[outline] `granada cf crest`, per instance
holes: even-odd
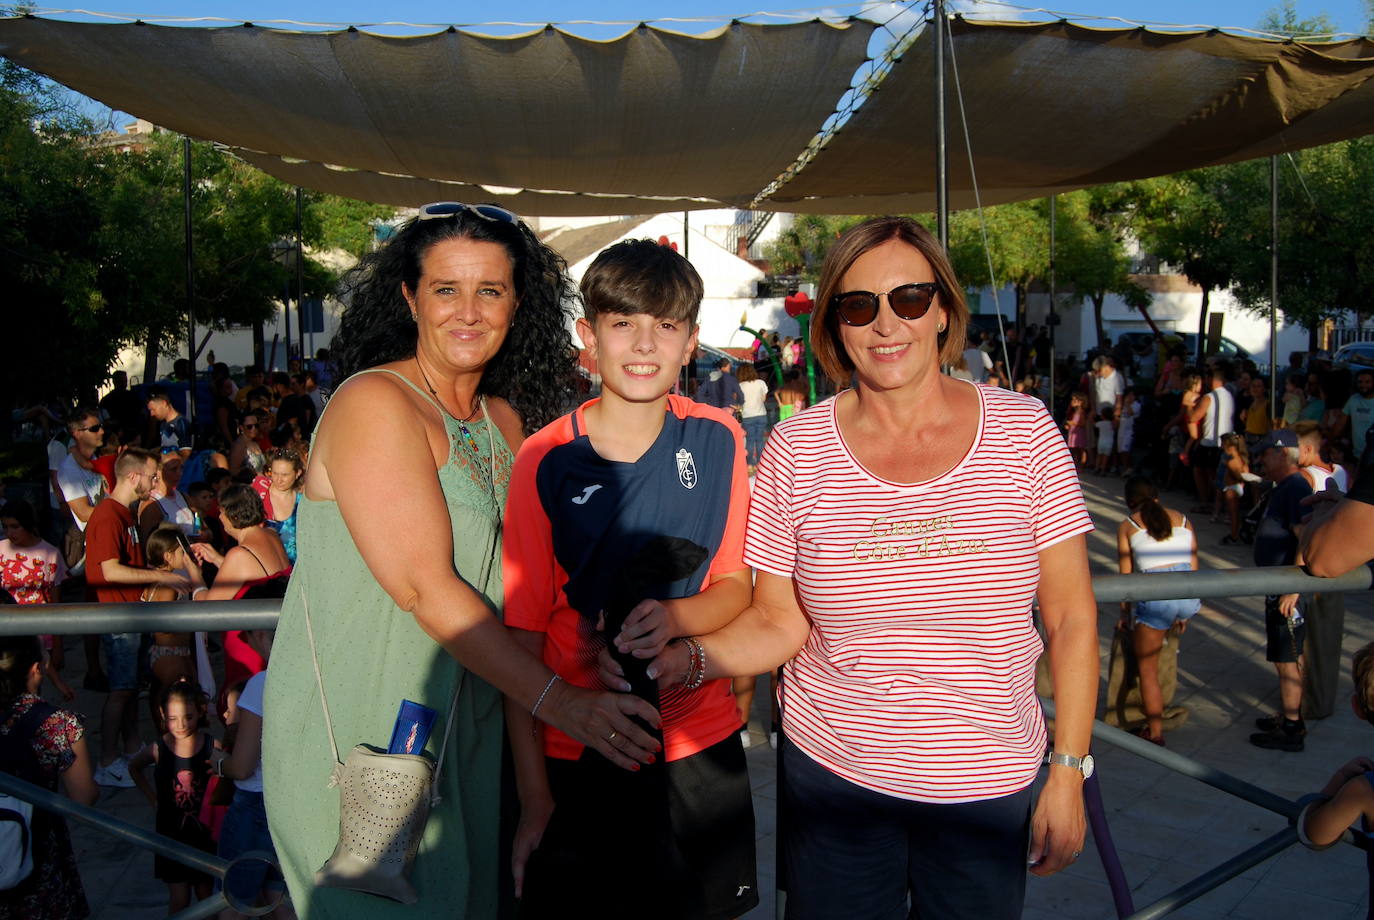
[[[692,454],[684,448],[680,448],[676,453],[676,463],[680,482],[684,488],[693,489],[697,483],[697,472]]]

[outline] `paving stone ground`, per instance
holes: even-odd
[[[1168,735],[1169,748],[1290,798],[1319,789],[1334,769],[1357,754],[1374,752],[1374,730],[1340,706],[1330,719],[1309,723],[1307,750],[1297,754],[1257,750],[1247,742],[1253,718],[1276,708],[1277,685],[1272,666],[1264,661],[1261,598],[1237,598],[1207,603],[1181,642],[1177,703],[1190,709],[1188,723]],[[1284,827],[1284,819],[1100,742],[1094,749],[1108,818],[1137,910]],[[1306,920],[1358,920],[1368,913],[1368,882],[1361,851],[1342,845],[1319,854],[1294,846],[1171,915],[1192,920],[1299,918]],[[151,855],[83,826],[72,826],[83,880],[96,920],[150,920],[167,916],[164,887],[153,879]],[[751,722],[752,746],[748,753],[756,815],[761,905],[747,916],[759,920],[775,915],[776,760],[765,733],[768,723],[766,683],[761,682]],[[1103,871],[1091,841],[1077,865],[1055,877],[1028,881],[1026,920],[1066,920],[1115,917]],[[1098,529],[1089,542],[1094,574],[1115,573],[1115,529],[1123,514],[1121,479],[1087,476],[1083,486]],[[1349,654],[1374,638],[1374,594],[1348,595],[1341,698],[1349,691]],[[1250,566],[1249,547],[1221,547],[1222,526],[1202,515],[1190,515],[1199,533],[1203,567]],[[98,807],[143,827],[152,826],[152,811],[136,790],[104,790]],[[1104,675],[1117,605],[1101,605],[1098,616]],[[74,708],[87,715],[94,747],[100,696],[82,691]],[[69,638],[69,674],[82,674],[80,642]],[[1166,504],[1187,507],[1183,496],[1165,494]],[[144,715],[145,737],[153,734]]]

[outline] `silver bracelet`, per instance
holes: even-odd
[[[539,708],[555,682],[562,679],[555,672],[551,677],[533,705],[530,711],[531,717],[535,716]]]

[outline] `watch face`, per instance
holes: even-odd
[[[1095,760],[1091,754],[1083,756],[1081,763],[1081,770],[1085,779],[1089,778],[1093,775],[1095,768]]]

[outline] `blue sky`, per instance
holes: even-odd
[[[356,24],[395,21],[442,24],[482,23],[497,19],[534,23],[565,22],[572,20],[639,21],[679,17],[683,18],[744,16],[756,10],[787,10],[786,0],[774,5],[748,5],[748,0],[512,0],[505,4],[411,0],[383,3],[354,0],[122,0],[82,0],[81,9],[145,17],[211,17],[262,22],[275,19]],[[1121,17],[1135,21],[1253,28],[1275,3],[1268,0],[1056,0],[1047,7],[1057,12]],[[1344,31],[1362,31],[1369,17],[1362,0],[1296,0],[1300,18],[1324,12]],[[858,4],[822,6],[818,4],[807,9],[853,12]],[[1030,7],[1035,4],[1019,0],[1017,5]]]

